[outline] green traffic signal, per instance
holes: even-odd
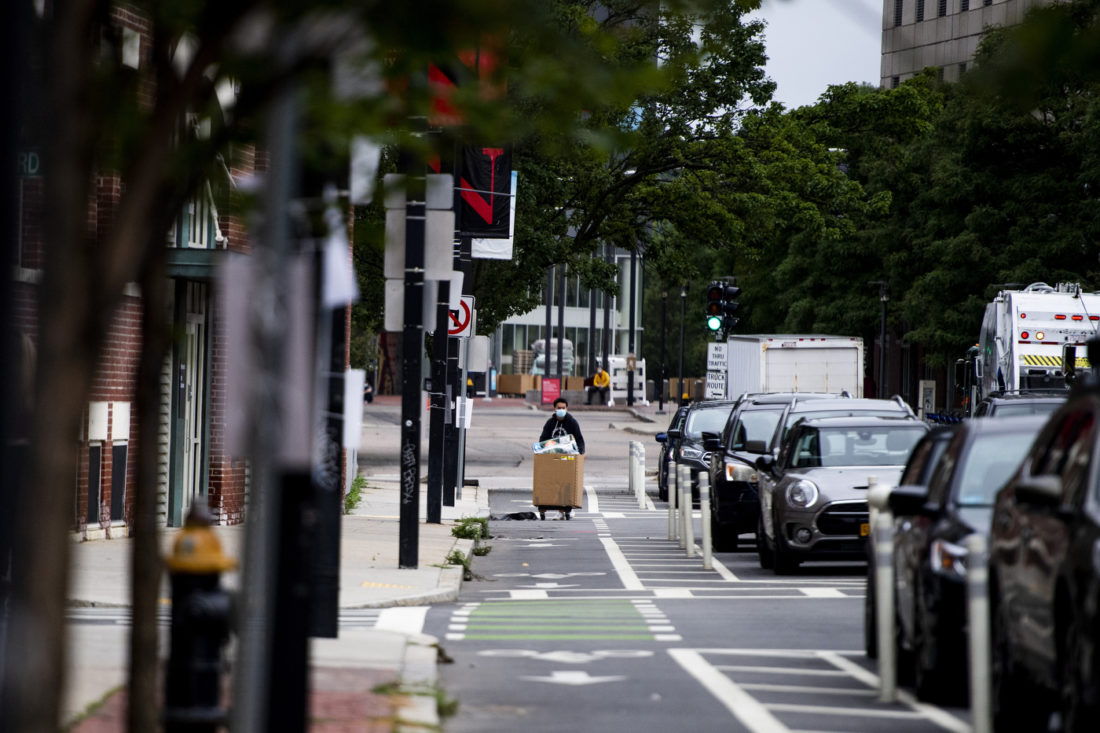
[[[721,329],[723,325],[723,317],[716,315],[712,315],[707,318],[706,324],[708,330],[713,332]]]

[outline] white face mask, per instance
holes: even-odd
[[[555,410],[555,416],[558,418],[564,418],[566,414],[566,409],[560,408]]]

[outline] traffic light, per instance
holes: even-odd
[[[724,285],[722,299],[722,312],[723,316],[722,323],[723,335],[728,337],[728,333],[736,326],[740,319],[734,316],[739,307],[739,303],[733,299],[738,297],[741,293],[741,289],[735,285]]]
[[[724,315],[724,306],[725,284],[720,282],[712,282],[706,292],[706,302],[705,306],[706,324],[708,331],[713,332],[717,332],[723,327]]]

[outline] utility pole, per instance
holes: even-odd
[[[881,399],[885,398],[887,394],[887,366],[888,354],[886,340],[887,305],[889,300],[888,283],[884,281],[872,281],[868,284],[879,286],[879,297],[881,305],[879,351],[879,358],[878,387],[876,391],[876,396]]]
[[[558,311],[557,356],[556,372],[559,380],[559,394],[564,392],[563,354],[564,334],[565,329],[564,320],[565,296],[565,264],[559,266],[558,281],[557,305]]]
[[[427,474],[427,523],[441,524],[441,511],[444,477],[444,456],[447,449],[445,439],[447,346],[449,338],[447,334],[450,321],[449,314],[449,300],[450,280],[439,281],[436,308],[436,330],[433,338],[431,372],[429,428],[429,452]]]
[[[681,303],[680,337],[679,354],[678,379],[678,392],[677,401],[679,405],[685,404],[683,378],[684,337],[684,333],[686,314],[686,299],[688,282],[684,281],[680,291]]]

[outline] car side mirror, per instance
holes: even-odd
[[[1020,503],[1041,507],[1056,508],[1062,504],[1063,490],[1061,478],[1057,475],[1047,474],[1048,475],[1028,476],[1023,478],[1015,486],[1015,496]]]
[[[666,432],[667,439],[672,440],[679,440],[681,437],[681,430],[677,429],[671,429]]]
[[[662,432],[655,435],[655,440],[659,443],[666,443],[668,439],[667,433]]]
[[[903,485],[892,490],[887,499],[887,505],[892,513],[897,516],[928,515],[936,506],[929,503],[927,489],[921,486]]]
[[[713,452],[722,450],[721,440],[718,434],[710,432],[702,432],[703,451]]]
[[[750,440],[745,442],[744,447],[745,452],[757,454],[767,454],[767,445],[765,441],[761,440]]]
[[[759,470],[772,473],[775,465],[775,457],[766,453],[756,458],[755,465]]]

